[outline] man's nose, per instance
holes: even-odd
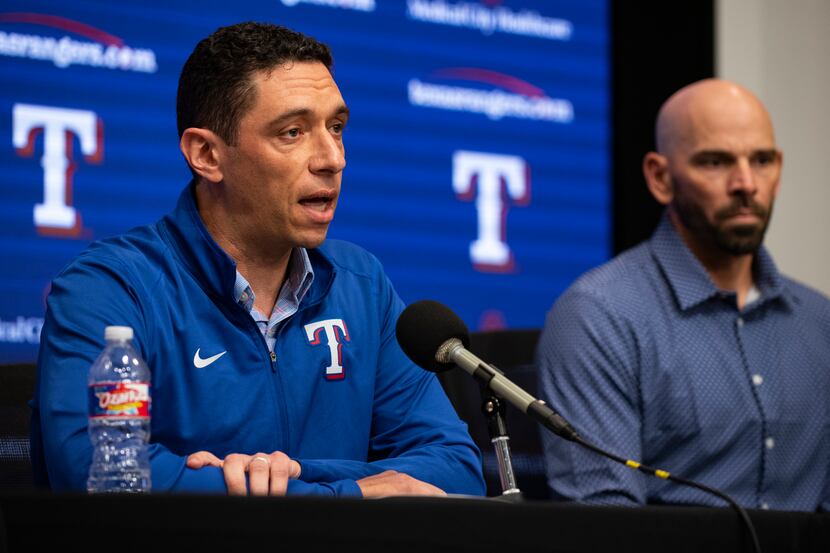
[[[745,158],[740,158],[736,164],[730,176],[729,183],[729,192],[735,194],[754,195],[757,191],[756,175],[754,175],[750,161]]]
[[[314,150],[310,160],[310,170],[314,173],[326,173],[335,174],[339,173],[344,169],[346,164],[344,148],[341,137],[333,135],[328,130],[318,133],[313,144]]]

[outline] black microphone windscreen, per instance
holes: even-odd
[[[469,332],[464,322],[448,307],[438,302],[431,300],[422,300],[409,305],[401,314],[396,325],[396,333],[397,339],[403,351],[411,360],[424,369],[434,372],[440,372],[448,370],[454,367],[454,363],[440,363],[435,358],[436,352],[443,343],[452,338],[458,338],[463,344],[465,348],[469,347]]]

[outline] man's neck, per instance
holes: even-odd
[[[259,263],[237,259],[237,269],[248,282],[255,296],[254,308],[265,316],[270,317],[275,305],[281,288],[287,276],[287,269],[291,254],[290,249],[278,265],[267,263]]]
[[[734,255],[720,250],[703,243],[692,234],[676,217],[672,216],[671,221],[685,243],[703,266],[716,286],[722,290],[736,292],[738,308],[742,309],[746,303],[747,297],[754,283],[752,269],[755,254]]]
[[[197,186],[197,200],[198,210],[207,229],[213,239],[237,264],[237,270],[248,282],[255,295],[254,308],[265,316],[270,316],[276,303],[277,297],[286,277],[292,249],[289,245],[282,246],[272,245],[263,247],[263,241],[253,237],[240,236],[235,230],[245,226],[231,222],[222,209],[222,204],[211,197],[209,193]]]

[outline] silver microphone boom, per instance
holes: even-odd
[[[544,402],[535,398],[506,377],[495,367],[485,362],[464,347],[462,342],[457,338],[450,338],[441,344],[435,354],[436,361],[443,363],[454,363],[463,370],[486,384],[489,389],[521,411],[537,420],[557,434],[569,440],[574,440],[578,435],[571,425],[547,406]]]

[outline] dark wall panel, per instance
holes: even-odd
[[[648,0],[640,2],[617,0],[611,4],[612,33],[613,109],[613,251],[617,253],[631,247],[649,236],[658,221],[662,209],[648,192],[642,175],[641,164],[644,154],[654,148],[654,122],[660,106],[671,94],[686,84],[714,75],[714,0],[685,0],[674,2]]]

